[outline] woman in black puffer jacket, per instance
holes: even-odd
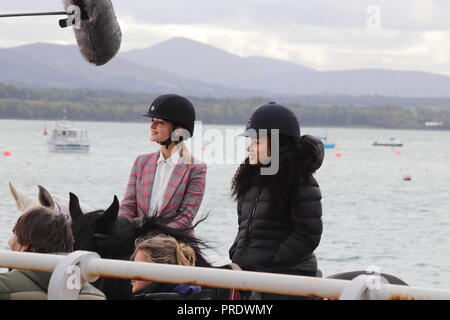
[[[298,120],[294,113],[286,107],[271,102],[256,109],[249,120],[244,135],[252,139],[248,148],[249,156],[236,172],[232,184],[232,193],[237,201],[239,231],[229,252],[231,260],[245,270],[311,276],[316,276],[318,272],[317,261],[314,252],[320,242],[322,231],[322,222],[321,193],[318,185],[312,174],[321,166],[324,155],[324,146],[319,139],[307,135],[301,136]],[[262,294],[263,299],[286,299],[295,297],[269,294]],[[267,174],[267,170],[275,167],[278,171]],[[276,160],[278,154],[279,166]]]

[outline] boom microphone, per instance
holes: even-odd
[[[116,17],[111,0],[63,0],[65,10],[69,12],[72,6],[76,6],[80,8],[81,12],[81,19],[79,27],[74,27],[76,39],[81,53],[86,60],[98,66],[105,64],[109,61],[116,55],[120,48],[122,36],[121,30]]]
[[[116,55],[120,48],[122,34],[112,5],[111,0],[63,0],[63,4],[66,11],[59,12],[22,13],[4,14],[0,14],[0,18],[11,17],[36,16],[53,15],[67,15],[68,18],[60,20],[59,24],[62,28],[70,26],[74,26],[75,35],[79,49],[83,57],[89,62],[98,66],[106,64],[109,61]]]

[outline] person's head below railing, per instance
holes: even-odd
[[[9,241],[9,245],[12,251],[51,254],[66,254],[73,251],[73,238],[69,220],[66,215],[56,214],[45,208],[39,207],[29,210],[19,217],[15,225],[12,230],[13,234]],[[0,300],[40,300],[47,299],[47,294],[50,280],[52,273],[48,272],[29,270],[11,270],[10,272],[4,273],[0,273]],[[85,284],[81,289],[79,297],[80,300],[105,299],[104,294],[89,284]]]
[[[42,253],[67,253],[73,251],[73,238],[70,223],[64,215],[56,214],[45,208],[40,207],[35,209],[30,210],[19,217],[12,231],[13,234],[9,241],[10,250],[16,251]]]
[[[141,238],[136,241],[136,248],[130,260],[138,262],[169,264],[187,266],[195,266],[196,258],[196,254],[193,248],[186,244],[178,241],[174,238],[170,236],[161,234]],[[191,299],[195,299],[195,296],[201,291],[201,287],[192,285],[176,284],[170,284],[158,283],[145,280],[132,280],[133,299],[168,299],[172,300]]]

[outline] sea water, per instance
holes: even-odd
[[[321,241],[316,251],[320,268],[325,276],[336,273],[373,268],[395,275],[411,285],[450,289],[450,147],[450,131],[391,130],[381,129],[302,127],[302,133],[328,137],[328,143],[336,143],[335,149],[326,149],[324,163],[315,176],[321,188],[324,228]],[[157,151],[159,146],[149,141],[149,128],[147,123],[71,122],[90,131],[91,151],[86,154],[48,152],[46,141],[48,137],[43,135],[44,126],[51,130],[53,123],[48,121],[0,120],[0,249],[8,249],[8,240],[18,214],[8,186],[10,180],[20,192],[36,197],[38,184],[47,188],[51,193],[66,197],[73,191],[81,201],[99,209],[107,209],[116,194],[120,200],[124,193],[131,167],[137,155]],[[197,227],[196,234],[210,244],[216,251],[208,253],[223,261],[227,260],[229,248],[233,242],[237,232],[236,204],[230,196],[231,180],[245,153],[245,142],[233,138],[233,134],[244,127],[235,126],[203,125],[201,132],[196,129],[195,136],[202,136],[202,144],[192,145],[196,155],[200,155],[208,165],[205,194],[198,216],[208,214],[208,218]],[[376,147],[371,144],[376,140],[387,140],[391,137],[404,142],[403,147]],[[404,175],[411,175],[412,181],[404,181]]]

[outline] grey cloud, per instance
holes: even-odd
[[[327,62],[322,67],[328,69],[375,67],[407,68],[437,71],[438,67],[444,72],[450,72],[448,65],[444,66],[433,64],[437,59],[426,59],[427,52],[414,52],[409,49],[426,45],[425,32],[439,30],[450,31],[450,26],[447,15],[450,10],[450,0],[347,0],[343,1],[323,0],[233,0],[222,1],[202,0],[171,0],[159,1],[137,0],[113,0],[118,18],[124,21],[131,21],[138,26],[148,24],[154,28],[150,31],[136,29],[124,30],[122,50],[147,47],[171,37],[178,36],[177,30],[157,33],[152,30],[166,24],[220,30],[220,32],[205,32],[207,42],[243,55],[272,55],[263,49],[273,41],[273,46],[286,51],[284,55],[287,59],[308,65],[312,60],[308,61],[302,51],[309,46],[312,53],[321,51]],[[36,42],[75,43],[72,31],[59,29],[56,18],[27,19],[0,21],[0,47]],[[27,0],[16,0],[0,2],[0,12],[22,11],[59,10],[63,7],[60,0],[33,1]],[[367,30],[366,23],[369,15],[366,11],[370,5],[378,5],[381,10],[381,30]],[[449,47],[444,44],[433,49],[442,53]],[[236,40],[237,32],[243,36]]]
[[[449,30],[448,13],[450,9],[450,0],[347,0],[343,1],[327,0],[234,0],[221,1],[201,0],[171,0],[159,1],[137,0],[112,0],[118,17],[132,17],[136,22],[146,24],[207,24],[240,27],[250,30],[257,30],[276,27],[281,24],[288,25],[300,25],[347,27],[364,27],[368,17],[367,8],[372,5],[380,6],[381,12],[382,26],[386,28],[420,30]],[[62,1],[58,0],[45,1],[16,0],[0,2],[0,12],[22,11],[57,10],[62,9]]]
[[[381,10],[382,23],[385,28],[425,30],[448,30],[450,26],[447,15],[450,8],[450,2],[443,0],[348,0],[344,1],[322,0],[247,0],[243,1],[235,0],[222,1],[200,0],[169,0],[162,2],[150,2],[138,0],[129,0],[125,1],[115,1],[116,11],[120,14],[133,16],[139,23],[164,24],[209,24],[232,25],[241,24],[246,27],[253,28],[264,28],[264,26],[275,26],[279,24],[299,24],[319,26],[358,27],[365,26],[368,17],[367,8],[372,5],[377,5]]]

